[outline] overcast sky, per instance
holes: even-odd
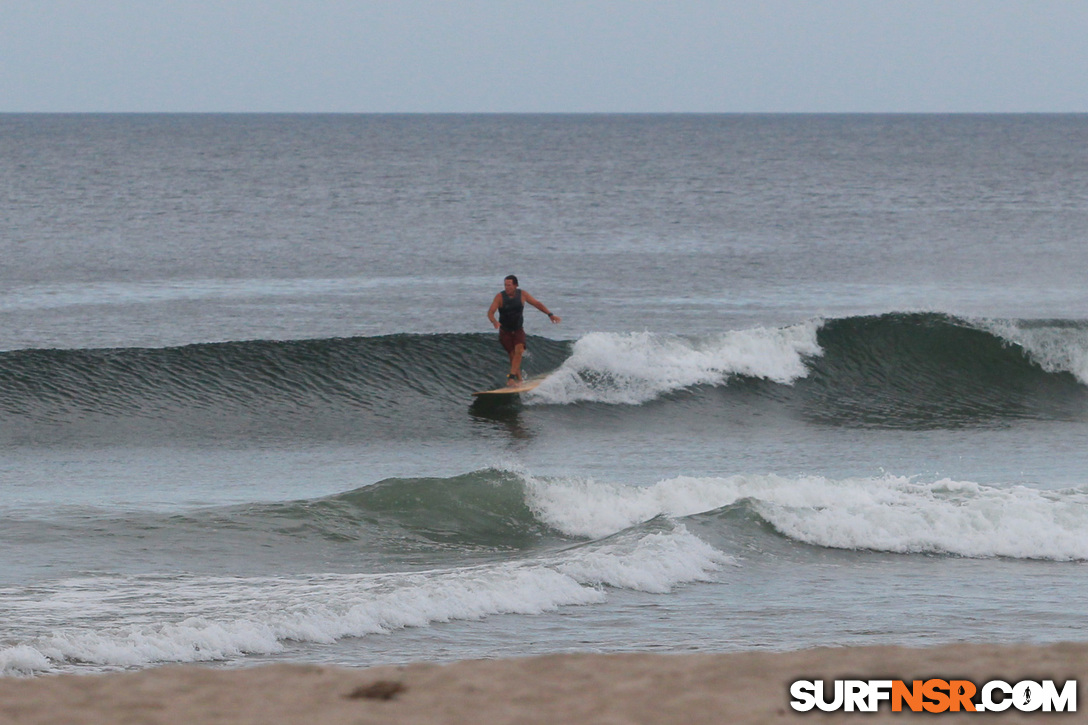
[[[0,112],[798,112],[1088,112],[1088,2],[1077,0],[0,0]]]

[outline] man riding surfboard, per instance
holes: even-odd
[[[546,314],[554,325],[561,322],[561,318],[553,314],[540,302],[527,292],[519,289],[516,275],[508,275],[504,280],[504,289],[495,296],[487,313],[488,319],[499,332],[500,342],[510,357],[510,372],[507,377],[507,387],[513,387],[522,383],[521,370],[521,361],[526,345],[526,337],[523,325],[524,304],[527,302]],[[494,318],[497,311],[500,319]]]

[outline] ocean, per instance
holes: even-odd
[[[571,652],[717,652],[855,645],[1085,641],[1088,545],[1088,115],[0,115],[0,250],[0,674],[11,676],[135,669],[182,662],[232,667],[282,661],[358,666]],[[484,313],[508,273],[563,319],[559,326],[527,307],[528,374],[549,377],[517,402],[476,401],[470,393],[502,384],[507,360]]]

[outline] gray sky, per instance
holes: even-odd
[[[0,112],[66,111],[187,112],[1088,112],[1088,1],[1073,0],[353,0],[0,0]]]

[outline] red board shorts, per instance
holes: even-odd
[[[500,329],[499,334],[499,340],[503,347],[508,353],[512,354],[516,346],[520,344],[524,348],[526,345],[526,336],[524,328],[512,331]]]

